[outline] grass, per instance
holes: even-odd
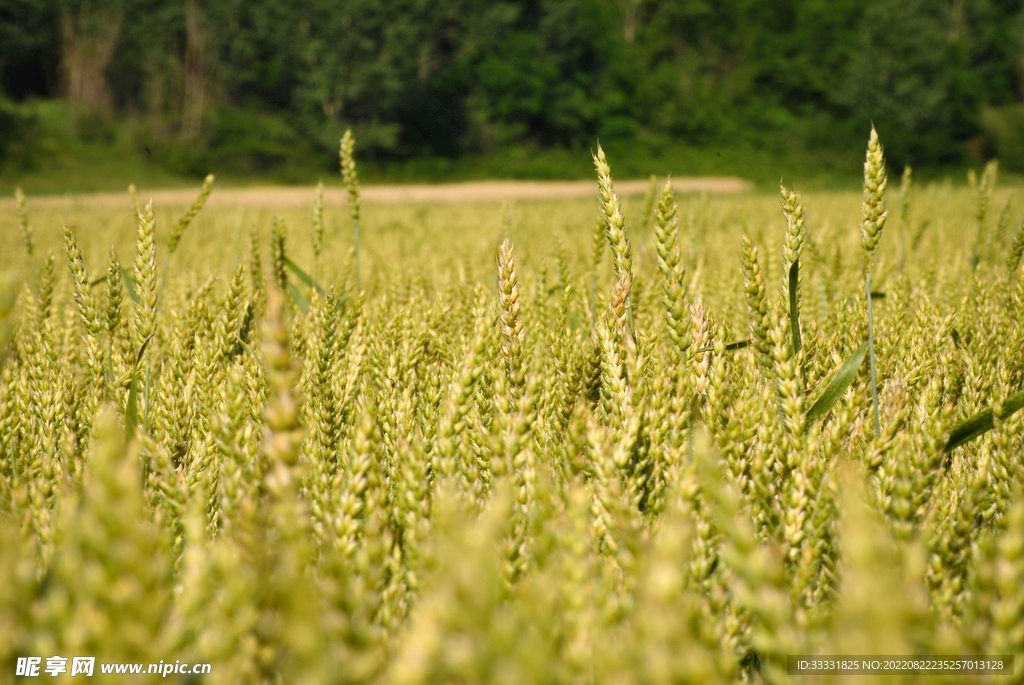
[[[232,117],[248,120],[253,128],[244,134],[256,140],[235,140],[222,152],[222,164],[211,163],[190,174],[174,173],[173,166],[151,143],[143,121],[122,120],[96,123],[87,137],[75,131],[65,104],[54,99],[22,105],[35,115],[39,125],[23,165],[0,165],[0,193],[9,194],[18,186],[31,195],[112,191],[121,192],[132,182],[140,187],[182,187],[197,184],[207,172],[216,173],[221,187],[242,187],[272,184],[313,185],[319,180],[338,186],[344,183],[333,168],[338,158],[274,139],[275,155],[290,145],[295,149],[292,160],[280,160],[263,169],[257,161],[245,172],[231,167],[232,154],[252,148],[253,155],[263,154],[257,131],[266,117],[232,112]],[[783,139],[757,146],[748,143],[693,145],[663,136],[642,135],[633,141],[600,141],[615,161],[618,178],[645,178],[652,172],[661,176],[736,175],[755,182],[763,191],[772,192],[781,178],[789,185],[796,180],[801,191],[851,190],[859,187],[859,150],[803,149]],[[544,148],[526,144],[449,158],[425,155],[406,159],[361,159],[360,174],[363,183],[437,183],[495,179],[540,180],[550,179],[575,180],[592,178],[589,149]],[[916,169],[919,183],[942,182],[964,183],[966,169],[960,165]],[[1003,173],[1003,185],[1020,185],[1022,176]],[[282,124],[275,119],[267,130],[267,137],[279,136]],[[176,147],[187,148],[189,144],[177,140]]]
[[[595,145],[595,198],[554,202],[364,206],[357,235],[349,209],[228,209],[210,205],[129,209],[35,208],[0,215],[5,281],[0,297],[0,583],[0,668],[15,668],[17,657],[93,654],[101,661],[210,663],[204,682],[402,683],[499,682],[788,683],[788,654],[1015,655],[1019,683],[1024,656],[1024,328],[1024,285],[1010,251],[1021,217],[980,209],[978,191],[917,182],[905,201],[906,244],[876,223],[884,191],[805,190],[727,197],[676,197],[667,185],[646,198],[617,196],[615,154]],[[870,252],[875,378],[869,373],[865,246]],[[935,682],[990,682],[988,675],[929,674]],[[1001,208],[1009,193],[993,179],[986,202]]]
[[[32,111],[38,121],[38,130],[32,145],[29,159],[18,169],[7,167],[0,172],[0,188],[6,193],[13,192],[14,187],[21,187],[29,194],[58,194],[69,192],[123,191],[131,183],[149,186],[181,187],[193,183],[167,171],[135,150],[127,127],[112,127],[96,139],[84,140],[74,132],[65,106],[60,101],[41,101],[32,104]]]

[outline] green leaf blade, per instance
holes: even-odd
[[[832,377],[822,393],[806,412],[806,420],[810,423],[820,420],[830,411],[853,382],[868,352],[868,345],[866,341],[850,355]]]
[[[135,285],[132,273],[122,266],[120,270],[123,282],[126,290],[131,300],[136,304],[140,304],[141,300],[135,288]]]
[[[800,352],[801,346],[801,336],[799,318],[798,292],[799,280],[799,258],[792,263],[789,272],[789,306],[792,342],[792,348],[794,356]]]
[[[324,289],[306,272],[298,266],[289,258],[285,256],[284,261],[285,267],[291,271],[301,283],[317,291],[321,295],[325,294]]]
[[[975,414],[954,426],[951,431],[944,450],[947,453],[979,437],[994,428],[994,413],[991,407]],[[1022,390],[1010,396],[1002,403],[1002,417],[1007,418],[1024,407],[1024,390]]]
[[[133,365],[129,388],[125,414],[125,435],[126,441],[130,441],[134,436],[136,429],[139,424],[138,417],[138,404],[137,381],[138,369],[145,351],[155,334],[150,334],[143,342],[138,351]]]
[[[287,284],[288,291],[298,307],[303,313],[307,313],[309,309],[309,301],[297,287],[290,281]]]

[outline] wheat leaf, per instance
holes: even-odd
[[[315,290],[321,295],[325,294],[324,289],[306,272],[298,266],[289,258],[285,256],[284,261],[285,266],[305,285]]]
[[[137,354],[133,365],[126,408],[125,423],[125,435],[126,441],[132,438],[138,425],[138,415],[137,384],[136,379],[139,365],[146,349],[154,336],[154,334],[150,334],[143,342]]]
[[[801,338],[799,318],[798,299],[799,269],[799,260],[797,259],[792,264],[789,271],[789,305],[792,341],[793,351],[794,355],[798,354],[801,348]]]
[[[991,407],[977,413],[954,426],[946,443],[944,450],[948,452],[969,442],[989,431],[994,427],[994,419],[993,410]],[[1024,389],[1006,398],[1002,406],[1002,414],[1005,419],[1024,407]]]
[[[822,393],[806,412],[806,417],[809,423],[819,420],[826,415],[837,402],[854,380],[868,352],[868,344],[866,341],[848,357],[830,380]]]

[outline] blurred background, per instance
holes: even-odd
[[[244,0],[0,0],[0,187],[49,192],[123,187],[129,181],[173,186],[193,182],[210,170],[229,183],[303,183],[336,177],[338,139],[348,126],[356,135],[362,176],[371,181],[439,181],[478,178],[591,178],[590,150],[600,139],[618,176],[736,174],[764,184],[795,176],[806,183],[857,184],[870,123],[876,123],[892,167],[912,164],[918,174],[955,174],[990,157],[999,157],[1004,170],[1024,173],[1024,0]]]

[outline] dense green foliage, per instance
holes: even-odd
[[[204,209],[212,176],[189,207],[154,207],[131,194],[121,208],[40,207],[20,193],[0,217],[1,244],[23,247],[0,256],[0,440],[0,673],[10,674],[19,656],[94,655],[102,663],[208,662],[204,683],[454,683],[651,684],[800,683],[786,672],[786,655],[1013,655],[1017,670],[1008,678],[928,673],[928,683],[1024,682],[1024,278],[1024,226],[990,163],[969,190],[914,186],[906,172],[897,198],[887,187],[882,146],[873,134],[865,160],[863,196],[844,193],[774,196],[676,198],[669,183],[638,204],[621,204],[602,148],[595,157],[598,200],[513,205],[363,206],[349,136],[343,144],[348,212],[310,190],[312,210]],[[883,682],[920,682],[920,675],[897,674]],[[864,367],[871,329],[873,372]]]
[[[856,150],[870,118],[891,141],[889,157],[895,164],[963,162],[985,145],[1011,147],[1022,126],[1000,108],[1020,101],[1021,0],[726,0],[457,0],[286,0],[207,2],[196,0],[7,0],[0,7],[0,90],[15,98],[66,96],[81,136],[111,136],[110,117],[133,120],[133,145],[175,173],[260,173],[289,166],[330,168],[340,132],[352,126],[368,159],[477,155],[510,147],[585,148],[593,142],[637,141],[655,149],[671,140],[701,147]]]

